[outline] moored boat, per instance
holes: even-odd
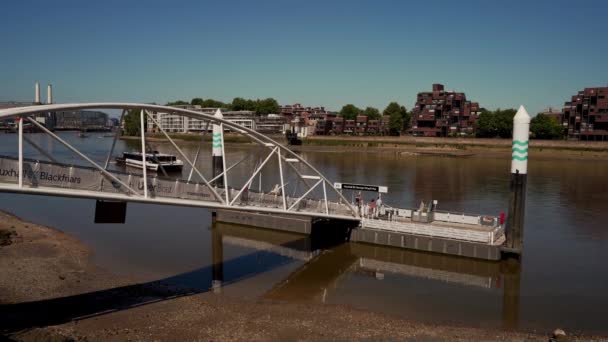
[[[184,163],[173,155],[161,153],[154,151],[153,152],[145,154],[146,162],[146,168],[150,170],[157,171],[161,168],[166,171],[181,171]],[[120,164],[124,164],[131,167],[142,168],[143,164],[142,152],[123,152],[123,156],[116,158],[116,162]]]

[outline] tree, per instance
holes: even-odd
[[[557,139],[562,137],[564,132],[562,126],[558,123],[556,119],[541,113],[539,113],[536,117],[532,118],[530,125],[530,129],[533,138],[540,139]]]
[[[368,117],[369,120],[377,120],[381,119],[381,115],[378,109],[373,107],[366,107],[364,111],[363,112],[364,115]]]
[[[356,119],[356,116],[361,114],[362,110],[352,104],[348,104],[344,106],[343,106],[339,113],[340,116],[342,117],[346,120],[352,120]]]
[[[185,101],[181,100],[176,100],[178,101],[169,102],[165,105],[167,106],[171,106],[184,105],[188,105],[189,103]]]
[[[275,99],[271,98],[265,98],[267,99],[260,100],[256,100],[256,105],[255,110],[258,115],[267,115],[273,113],[278,113],[280,108],[278,103]]]
[[[246,110],[255,111],[256,109],[256,105],[254,101],[248,99],[240,98],[242,97],[237,97],[232,100],[232,109],[236,111]]]
[[[509,138],[512,136],[513,124],[513,118],[516,113],[516,109],[508,109],[504,110],[498,109],[494,111],[483,110],[478,119],[476,125],[476,136],[490,138],[498,137],[503,138]]]
[[[476,136],[484,138],[494,137],[498,136],[495,121],[495,117],[493,112],[485,110],[483,110],[479,116],[476,123]]]
[[[397,131],[399,132],[404,129],[408,127],[411,120],[411,114],[407,112],[406,108],[400,105],[396,102],[392,102],[383,110],[383,115],[388,115],[391,119],[395,115],[399,115],[401,118],[401,128]],[[392,121],[395,122],[396,118],[393,118]],[[392,130],[394,128],[388,127]],[[389,127],[391,122],[389,121]]]
[[[204,102],[205,101],[201,98],[193,98],[191,101],[191,105],[197,105],[202,106],[202,105]]]
[[[389,134],[392,135],[399,135],[401,131],[402,131],[404,126],[403,117],[399,111],[395,111],[390,114],[389,121]]]
[[[496,121],[498,136],[502,138],[512,138],[513,122],[513,118],[516,113],[516,109],[509,109],[503,110],[497,109],[495,113],[496,113]]]
[[[200,105],[204,108],[219,108],[230,109],[230,106],[223,102],[211,99],[205,99]]]
[[[124,130],[123,134],[129,136],[140,136],[140,126],[141,120],[140,116],[141,110],[139,109],[130,109],[125,115],[123,119],[124,121]],[[144,130],[146,129],[147,121],[144,116]]]

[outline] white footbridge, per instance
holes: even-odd
[[[210,208],[310,216],[355,220],[359,219],[355,209],[333,186],[331,182],[305,160],[268,136],[213,115],[191,110],[165,106],[129,103],[78,103],[29,106],[0,110],[0,120],[18,119],[18,151],[13,155],[0,157],[0,191],[7,192],[134,202],[164,204]],[[156,172],[152,173],[144,168],[135,170],[128,168],[124,171],[110,169],[119,129],[104,161],[89,155],[36,120],[36,115],[61,111],[75,111],[87,109],[122,109],[121,124],[128,110],[138,110],[140,115],[140,131],[145,131],[145,122],[152,120],[191,173],[187,179],[169,179]],[[244,158],[227,166],[227,158],[223,158],[223,173],[214,176],[209,175],[210,165],[202,168],[200,160],[211,160],[201,155],[200,145],[195,157],[186,155],[175,140],[158,123],[152,114],[157,112],[168,113],[201,121],[205,127],[219,126],[222,133],[222,153],[224,149],[223,132],[227,130],[246,137],[259,146],[258,153],[250,153]],[[22,131],[26,124],[47,135],[79,157],[82,162],[77,165],[58,162],[44,146],[38,145]],[[24,142],[31,145],[45,158],[24,158],[23,153]],[[150,151],[145,134],[140,134],[142,150]],[[272,181],[262,185],[261,172],[274,176]],[[253,169],[245,170],[252,165],[243,161],[257,157],[258,161]],[[143,163],[147,163],[145,155],[141,154]],[[224,184],[220,186],[214,184],[219,180]],[[287,177],[294,178],[287,184]],[[236,173],[240,177],[231,177]]]
[[[482,224],[489,218],[481,216],[458,216],[421,210],[388,209],[382,216],[375,213],[367,215],[346,199],[330,180],[304,159],[270,137],[222,118],[218,115],[174,107],[135,103],[78,103],[39,105],[0,110],[0,120],[15,120],[17,127],[17,147],[13,154],[0,156],[0,192],[83,198],[111,201],[150,203],[262,213],[360,221],[362,228],[478,242],[491,245],[501,244],[504,240],[503,224],[495,217],[490,218],[492,224]],[[59,111],[75,111],[89,109],[121,111],[120,123],[122,124],[127,113],[137,111],[140,132],[146,132],[146,122],[151,123],[158,129],[177,157],[182,160],[188,177],[165,177],[159,172],[149,172],[146,167],[139,169],[117,169],[112,162],[116,156],[115,146],[121,130],[117,129],[106,156],[92,155],[48,128],[35,117]],[[203,128],[201,142],[195,155],[188,155],[178,143],[155,119],[155,113],[166,113],[198,120]],[[25,125],[49,136],[55,145],[62,145],[78,157],[79,163],[58,160],[48,148],[37,143],[24,132]],[[243,137],[258,147],[238,160],[229,160],[225,152],[224,130]],[[221,148],[222,162],[221,173],[211,174],[211,149],[207,148],[210,156],[205,156],[201,148],[206,133],[213,126],[221,136],[214,134],[212,142],[214,149]],[[151,143],[156,143],[158,138],[152,139],[144,133],[139,135],[137,152],[141,151],[142,164],[146,165]],[[24,143],[37,152],[35,158],[24,156]],[[428,214],[434,220],[420,219]]]

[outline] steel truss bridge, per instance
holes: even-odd
[[[13,119],[18,121],[17,147],[14,154],[0,157],[0,192],[5,192],[116,201],[149,203],[303,216],[350,220],[361,220],[357,211],[323,174],[305,160],[270,137],[213,115],[174,107],[134,103],[78,103],[29,106],[0,110],[0,120]],[[141,132],[145,132],[145,122],[152,122],[160,131],[175,153],[184,163],[184,176],[169,178],[164,171],[156,173],[145,169],[117,169],[112,162],[120,129],[115,134],[104,159],[83,150],[77,143],[56,134],[37,121],[34,115],[58,111],[84,109],[100,109],[121,110],[120,124],[124,122],[127,111],[139,111],[139,127]],[[196,153],[188,155],[180,145],[159,124],[152,113],[167,113],[199,120],[208,128],[219,124],[222,133],[226,129],[247,138],[255,147],[240,160],[230,161],[230,152],[226,154],[223,140],[223,173],[211,177],[211,145],[203,146],[205,129]],[[31,139],[32,134],[23,134],[24,123],[30,123],[53,140],[53,144],[41,144]],[[59,160],[48,146],[62,145],[77,157],[78,163]],[[140,134],[141,150],[149,153],[151,140],[146,138],[146,134]],[[24,157],[24,142],[31,151],[37,152],[35,158]],[[146,163],[144,152],[141,163]]]

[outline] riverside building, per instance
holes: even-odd
[[[565,102],[563,110],[563,115],[560,121],[567,131],[567,135],[569,139],[587,140],[596,141],[608,141],[608,87],[593,87],[582,90],[572,96],[570,101]]]
[[[91,130],[104,130],[108,128],[108,123],[109,119],[108,114],[99,111],[83,110],[78,110],[74,111],[60,111],[52,113],[54,122],[54,128],[58,130],[78,130],[82,129]]]
[[[201,133],[206,129],[209,133],[212,129],[212,125],[208,125],[205,121],[176,114],[163,112],[155,112],[151,113],[151,117],[168,133]],[[229,121],[249,129],[256,130],[256,116],[254,111],[222,111],[223,118]],[[200,112],[211,115],[213,115],[218,108],[203,108],[197,105],[178,105],[174,107]],[[159,127],[155,124],[151,118],[147,118],[147,133],[160,133]]]
[[[337,117],[337,113],[325,110],[325,107],[305,107],[298,103],[291,105],[285,105],[280,107],[280,114],[290,126],[291,131],[296,132],[300,137],[304,137],[315,134],[328,134],[333,126],[332,121]]]
[[[443,84],[433,84],[431,92],[422,92],[418,93],[415,106],[412,110],[412,119],[410,133],[419,136],[444,137],[450,135],[466,135],[473,134],[476,120],[480,112],[479,103],[468,101],[464,92],[445,91]]]

